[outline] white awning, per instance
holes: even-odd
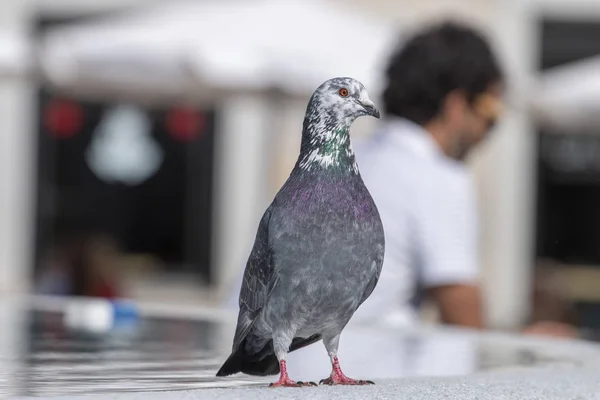
[[[294,0],[210,1],[180,1],[96,22],[56,29],[45,38],[42,48],[45,70],[51,80],[58,85],[91,85],[126,91],[150,91],[170,93],[186,93],[206,89],[260,89],[276,87],[294,93],[310,93],[322,82],[334,76],[351,76],[363,82],[372,93],[379,88],[382,63],[398,39],[392,23],[332,5],[325,0]]]

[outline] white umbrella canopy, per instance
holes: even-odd
[[[57,29],[48,35],[42,46],[46,73],[52,82],[62,85],[96,84],[103,87],[127,91],[145,90],[160,93],[186,93],[203,89],[263,89],[276,87],[292,93],[309,93],[321,82],[333,76],[351,76],[362,81],[370,91],[379,90],[382,63],[397,41],[397,33],[391,21],[372,18],[328,3],[324,0],[292,0],[210,1],[180,1],[102,21]]]
[[[549,69],[541,74],[537,81],[537,88],[530,92],[531,99],[530,104],[537,120],[543,125],[555,130],[572,130],[579,131],[593,130],[600,134],[600,82],[600,55]]]

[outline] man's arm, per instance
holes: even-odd
[[[477,218],[474,194],[467,174],[457,174],[441,178],[429,187],[416,208],[415,218],[415,243],[420,261],[418,271],[419,275],[419,283],[425,292],[436,305],[443,323],[479,328],[483,327],[484,323],[481,291],[479,285],[479,280]]]
[[[480,329],[484,327],[481,292],[480,288],[476,285],[458,284],[450,284],[441,286],[432,287],[427,290],[428,295],[432,298],[439,310],[441,319],[443,323],[463,326]]]

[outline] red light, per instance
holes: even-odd
[[[195,110],[185,107],[179,107],[171,110],[167,113],[166,120],[166,127],[169,134],[174,138],[181,141],[189,141],[201,137],[205,126],[205,119],[203,115]]]
[[[51,135],[59,139],[67,139],[76,135],[81,128],[83,121],[83,111],[79,105],[72,101],[56,99],[53,99],[48,102],[44,110],[44,125]]]

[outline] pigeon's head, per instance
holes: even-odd
[[[312,96],[308,104],[304,121],[301,149],[298,165],[302,170],[307,170],[327,168],[334,168],[339,171],[347,171],[357,174],[358,168],[350,143],[350,137],[349,132],[350,126],[358,117],[367,115],[379,118],[380,114],[370,99],[362,83],[352,78],[344,77],[330,79],[319,86]]]
[[[380,113],[369,98],[368,94],[362,83],[352,78],[346,77],[337,77],[329,80],[320,85],[314,93],[309,104],[309,111],[316,112],[317,114],[326,115],[330,123],[339,124],[350,124],[357,118],[361,116],[372,116],[376,118],[380,118]]]

